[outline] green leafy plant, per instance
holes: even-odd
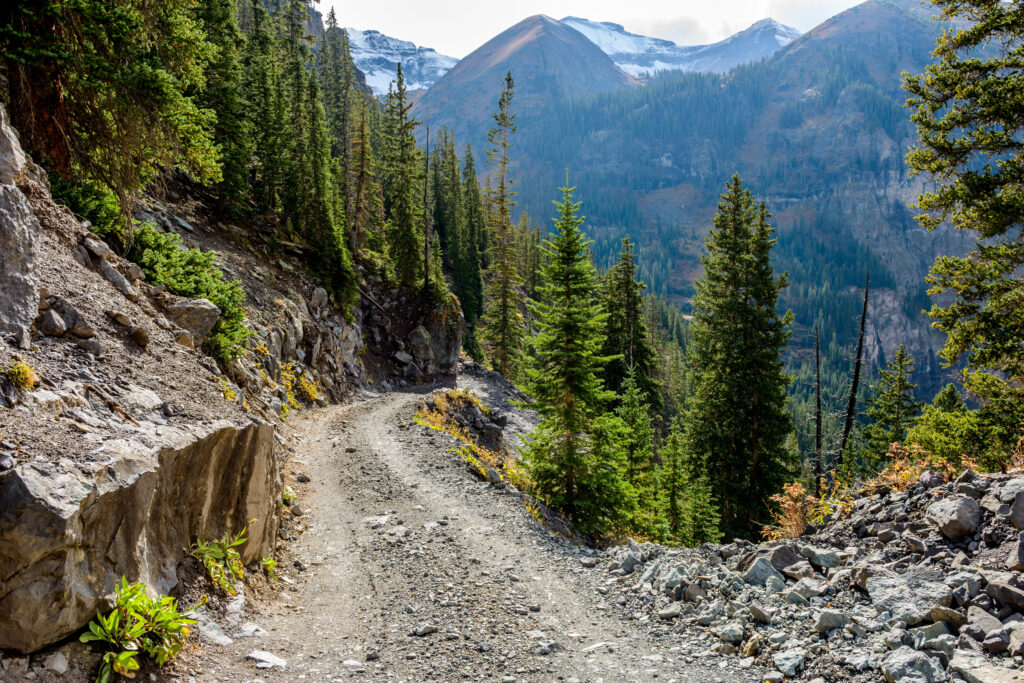
[[[36,372],[22,359],[16,358],[9,363],[2,371],[3,376],[14,386],[19,389],[26,390],[31,390],[38,384],[39,378]]]
[[[268,556],[261,558],[261,566],[265,574],[270,581],[278,581],[277,568],[278,564],[275,560]]]
[[[137,229],[129,257],[141,266],[151,284],[164,285],[172,294],[208,299],[220,309],[221,315],[204,344],[218,361],[224,362],[237,359],[245,349],[247,341],[253,332],[246,326],[245,294],[239,281],[227,281],[221,270],[216,267],[216,253],[197,249],[184,249],[177,233],[159,233],[151,223],[144,223]]]
[[[80,636],[80,642],[103,642],[114,649],[105,653],[96,678],[97,683],[107,683],[115,673],[131,679],[139,668],[137,657],[141,650],[161,666],[178,655],[189,632],[188,626],[196,622],[191,617],[197,607],[205,603],[205,596],[199,605],[179,613],[175,599],[167,596],[150,597],[142,583],[129,584],[124,576],[115,587],[115,607],[106,617],[98,612],[95,620],[88,625],[88,630]]]
[[[282,497],[283,503],[287,506],[292,505],[296,499],[296,495],[293,489],[289,486],[284,486],[282,493]]]
[[[242,578],[242,566],[240,556],[237,548],[248,540],[245,536],[246,528],[243,528],[233,539],[229,533],[217,540],[207,542],[198,538],[188,549],[189,554],[202,562],[209,576],[219,588],[229,595],[235,595],[237,592],[231,581]]]

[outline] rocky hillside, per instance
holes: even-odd
[[[937,683],[942,682],[1003,683],[1024,678],[1024,579],[1024,476],[979,476],[970,471],[947,483],[938,472],[928,471],[902,491],[876,485],[859,493],[844,511],[831,514],[822,526],[793,541],[754,545],[744,541],[683,551],[630,543],[583,563],[603,572],[619,596],[614,599],[628,617],[673,630],[703,630],[709,650],[737,659],[740,666],[763,665],[771,671],[764,680],[888,681],[892,683]]]
[[[270,233],[226,221],[190,186],[173,184],[162,199],[148,198],[136,215],[164,232],[180,233],[183,246],[216,250],[219,268],[242,283],[251,338],[240,358],[220,366],[201,348],[222,312],[209,300],[182,298],[146,281],[143,269],[117,255],[71,212],[51,199],[47,177],[23,152],[0,107],[0,335],[0,529],[0,649],[31,652],[80,630],[106,604],[115,580],[124,575],[165,594],[179,582],[179,565],[190,542],[248,529],[242,559],[246,565],[272,553],[279,533],[283,459],[275,433],[291,410],[341,400],[372,387],[385,390],[453,372],[461,342],[461,315],[456,307],[434,307],[368,276],[360,283],[365,298],[349,319],[335,307],[328,292],[303,273],[303,246],[271,247]]]

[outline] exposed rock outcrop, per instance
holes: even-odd
[[[21,348],[28,348],[30,326],[37,313],[38,297],[38,280],[36,274],[37,243],[39,236],[40,226],[25,195],[14,184],[28,173],[31,162],[26,156],[8,123],[5,109],[0,104],[0,335],[13,334]]]
[[[242,559],[246,564],[270,553],[276,539],[282,484],[280,465],[275,455],[273,429],[266,423],[240,428],[219,422],[203,430],[163,430],[156,445],[146,446],[141,439],[108,441],[101,448],[105,460],[88,470],[68,463],[22,463],[0,478],[0,574],[4,579],[4,590],[0,597],[0,648],[31,652],[82,628],[106,602],[120,576],[132,577],[161,592],[168,592],[178,581],[175,568],[190,541],[236,533],[249,524]]]

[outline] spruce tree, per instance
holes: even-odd
[[[920,196],[918,222],[930,231],[947,221],[978,238],[974,250],[965,256],[938,256],[929,277],[933,294],[947,294],[929,312],[937,327],[948,335],[941,356],[950,365],[965,355],[971,368],[966,377],[968,387],[1002,417],[1005,440],[1012,439],[1024,415],[1024,318],[1022,314],[1020,268],[1024,260],[1024,235],[1021,208],[1024,197],[1024,136],[1024,118],[1024,72],[1020,69],[1023,57],[1024,17],[1017,2],[1006,3],[989,0],[931,0],[940,11],[938,18],[955,27],[939,36],[932,63],[923,75],[904,78],[920,142],[906,157],[912,174],[926,174],[936,185]]]
[[[197,4],[197,15],[215,51],[205,72],[205,83],[198,98],[201,106],[215,112],[214,139],[220,149],[220,161],[222,169],[222,181],[219,187],[222,196],[233,209],[240,210],[248,201],[250,193],[248,169],[253,150],[251,139],[252,126],[246,115],[246,103],[243,88],[243,75],[241,57],[245,41],[234,19],[235,0],[203,0]]]
[[[400,283],[410,287],[417,286],[423,281],[423,210],[421,191],[423,181],[414,131],[419,122],[410,116],[412,105],[408,100],[402,67],[398,65],[396,80],[389,89],[385,107],[384,130],[385,145],[383,163],[384,172],[382,185],[387,219],[389,258]]]
[[[604,377],[606,386],[617,393],[623,393],[626,377],[632,372],[647,402],[656,410],[661,410],[662,402],[655,376],[657,369],[657,357],[649,336],[644,308],[644,295],[645,285],[638,281],[633,245],[627,237],[622,238],[622,249],[617,262],[605,276],[602,291],[602,296],[607,318],[603,353],[608,356],[618,356],[605,367]]]
[[[722,535],[719,529],[719,515],[708,478],[702,468],[702,463],[694,462],[687,452],[682,419],[676,418],[659,452],[662,461],[660,502],[662,506],[667,532],[667,538],[678,544],[689,546],[718,542]]]
[[[620,404],[616,412],[626,428],[620,446],[625,455],[626,479],[637,495],[637,503],[631,526],[633,530],[649,538],[661,540],[667,535],[666,521],[659,497],[659,480],[653,457],[653,441],[654,433],[651,422],[651,410],[632,372],[625,379]]]
[[[485,213],[481,191],[475,167],[471,145],[467,144],[465,149],[462,173],[462,192],[464,204],[464,229],[465,233],[459,241],[459,263],[457,267],[456,280],[459,284],[461,301],[466,322],[463,345],[467,352],[478,361],[483,359],[483,351],[477,335],[477,322],[483,311],[482,255],[480,249],[482,235],[486,233]]]
[[[723,530],[730,535],[752,535],[766,519],[770,496],[779,490],[789,473],[789,455],[784,443],[793,426],[786,408],[786,389],[790,380],[783,372],[781,356],[788,339],[792,313],[778,314],[778,296],[787,283],[785,274],[776,278],[769,255],[775,242],[764,204],[757,205],[737,175],[732,178],[719,204],[702,259],[704,274],[696,283],[697,292],[693,300],[692,343],[689,356],[692,396],[685,413],[686,447],[690,458],[701,464],[708,475],[713,495],[720,505]]]
[[[280,209],[285,146],[284,139],[285,117],[284,98],[281,92],[274,40],[270,30],[270,20],[260,0],[249,0],[252,14],[251,31],[248,36],[243,56],[243,89],[248,106],[247,110],[253,137],[253,158],[249,170],[249,182],[257,205],[261,210],[275,212]]]
[[[490,264],[486,279],[485,309],[482,321],[481,337],[489,359],[496,370],[510,380],[517,379],[522,359],[525,330],[525,321],[519,306],[522,282],[517,265],[517,252],[511,216],[515,193],[512,189],[513,181],[510,175],[512,136],[516,131],[515,116],[511,110],[514,85],[511,73],[507,73],[498,111],[493,115],[495,126],[488,131],[488,139],[491,145],[487,152],[494,185],[489,193],[493,221],[490,225]]]
[[[866,411],[867,415],[873,422],[864,428],[865,444],[863,457],[869,465],[878,466],[882,461],[891,443],[904,441],[908,430],[912,427],[922,407],[914,398],[914,390],[918,387],[909,380],[913,372],[914,362],[901,343],[894,360],[887,362],[887,369],[879,369],[879,383],[875,388]]]
[[[359,97],[356,104],[357,114],[353,119],[355,127],[351,136],[352,148],[348,183],[349,195],[347,210],[350,243],[358,255],[367,250],[366,257],[379,270],[386,270],[385,222],[380,184],[375,172],[376,165],[369,120],[369,110],[372,105],[363,97]]]
[[[543,419],[529,440],[525,453],[539,496],[566,513],[583,533],[599,535],[623,526],[630,517],[634,493],[625,478],[625,463],[619,441],[626,430],[618,416],[606,413],[604,407],[611,396],[600,380],[603,316],[595,296],[597,277],[588,255],[589,244],[580,228],[583,219],[577,215],[579,204],[572,201],[572,187],[563,187],[554,234],[544,245],[546,259],[539,302],[531,304],[540,329],[533,343],[537,353],[527,372],[529,390],[536,400],[532,405]]]

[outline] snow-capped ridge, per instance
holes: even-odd
[[[385,96],[391,83],[396,77],[398,63],[402,64],[403,72],[408,90],[428,89],[459,61],[455,58],[440,54],[431,48],[418,46],[411,42],[391,37],[375,30],[362,30],[346,28],[353,60],[358,68],[366,74],[366,82],[377,96]]]

